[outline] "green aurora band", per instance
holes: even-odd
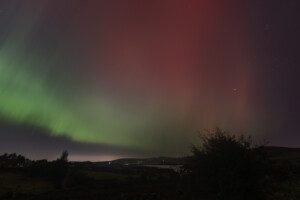
[[[53,83],[47,72],[56,64],[64,65],[55,60],[64,59],[63,56],[55,56],[51,63],[48,57],[42,58],[40,55],[33,53],[28,49],[26,41],[30,41],[30,32],[38,17],[37,12],[30,14],[26,12],[17,16],[23,19],[22,22],[15,20],[14,28],[10,30],[9,35],[1,46],[0,53],[0,114],[3,119],[18,123],[23,123],[34,126],[40,127],[47,130],[54,136],[66,136],[71,139],[80,142],[95,143],[120,146],[143,150],[151,150],[155,146],[160,147],[159,142],[156,142],[152,134],[142,136],[139,132],[144,130],[148,126],[153,126],[157,114],[153,109],[148,111],[137,109],[133,112],[124,111],[114,102],[111,99],[107,100],[103,97],[95,96],[82,90],[78,83],[73,83],[78,89],[76,90],[77,94],[68,94],[68,88],[58,89],[61,87],[68,87],[59,83]],[[142,112],[147,113],[146,117]],[[160,133],[156,133],[159,138]],[[164,124],[163,120],[160,124]]]
[[[16,55],[17,50],[14,50],[15,54],[9,53],[13,51],[2,48],[0,56],[0,115],[5,119],[15,122],[28,124],[46,129],[54,136],[66,136],[71,139],[80,142],[95,143],[111,145],[149,151],[158,151],[163,147],[164,139],[157,143],[156,139],[168,138],[159,131],[164,130],[170,130],[165,120],[161,119],[159,124],[156,118],[158,114],[155,110],[148,108],[138,108],[133,112],[118,106],[111,100],[105,100],[105,97],[94,97],[93,95],[79,91],[80,94],[69,97],[60,95],[60,92],[51,87],[47,80],[47,74],[39,71],[33,71],[35,65],[40,65],[41,62],[28,58],[29,54],[20,55]],[[177,123],[176,131],[180,130],[180,125]],[[42,66],[43,69],[52,67],[50,66]],[[179,141],[187,140],[182,137]],[[148,136],[145,130],[149,131]],[[156,129],[151,128],[153,125]],[[74,99],[75,96],[79,97]]]

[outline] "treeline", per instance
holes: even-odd
[[[47,161],[46,159],[40,160],[31,160],[21,155],[17,155],[16,153],[10,154],[4,154],[0,156],[0,170],[11,171],[17,173],[24,173],[30,176],[35,177],[46,179],[52,181],[56,187],[62,187],[62,182],[66,175],[68,171],[69,166],[68,161],[68,152],[64,151],[60,157],[53,161]]]
[[[10,154],[6,154],[6,153],[0,156],[0,168],[3,169],[9,169],[26,168],[28,167],[34,162],[30,160],[21,155],[17,155],[16,153]]]

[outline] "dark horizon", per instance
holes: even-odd
[[[148,153],[150,152],[143,152],[133,149],[123,148],[106,145],[87,143],[82,143],[70,140],[68,137],[60,136],[52,136],[42,129],[26,125],[18,125],[5,122],[7,123],[1,123],[0,128],[2,132],[2,139],[0,142],[1,149],[0,154],[8,153],[6,154],[16,153],[34,160],[46,159],[50,161],[58,158],[64,150],[68,150],[70,155],[69,156],[70,161],[90,161],[95,162],[100,161],[109,161],[124,158],[138,158],[169,157],[184,157],[190,155],[190,151],[192,143],[187,147],[188,151],[185,153],[175,155],[173,154],[160,154],[156,152]],[[285,148],[300,149],[300,146],[288,146],[272,144],[271,142],[267,142],[266,145],[268,147]],[[263,141],[254,141],[255,144],[263,144]],[[33,144],[32,142],[32,138],[36,138]],[[197,145],[198,140],[193,143],[193,144]],[[32,153],[25,153],[30,152]]]

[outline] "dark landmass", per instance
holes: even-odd
[[[114,160],[109,163],[114,164],[125,164],[146,165],[182,165],[186,163],[187,159],[187,157],[179,157],[173,158],[175,157],[155,157],[151,158],[127,158]]]
[[[174,158],[168,157],[146,158],[137,158],[119,159],[111,161],[101,162],[65,162],[62,157],[56,160],[51,162],[44,160],[32,161],[16,154],[5,154],[0,157],[0,199],[28,199],[33,200],[46,199],[70,199],[74,200],[79,199],[147,199],[191,199],[187,194],[187,190],[185,186],[187,183],[181,171],[170,168],[161,168],[161,166],[184,166],[188,161],[190,157]],[[263,151],[276,163],[290,163],[296,170],[296,192],[295,196],[299,197],[300,193],[300,180],[299,176],[300,162],[300,148],[268,147],[263,147]],[[155,167],[148,167],[150,165]]]
[[[271,146],[267,146],[263,148],[271,158],[277,160],[286,160],[290,161],[297,162],[300,164],[300,148],[296,148],[280,147]]]
[[[111,161],[104,162],[102,163],[106,163],[110,162],[112,164],[129,164],[150,165],[164,165],[162,164],[169,165],[184,165],[187,161],[188,157],[154,157],[152,158],[127,158],[119,159]],[[264,151],[272,158],[278,160],[278,159],[283,160],[287,160],[300,161],[300,148],[279,147],[273,146],[267,146],[263,147]]]

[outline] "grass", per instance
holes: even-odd
[[[295,197],[298,199],[300,199],[300,179],[299,181],[298,179],[297,184],[295,184]]]
[[[4,171],[0,173],[0,199],[4,198],[9,192],[11,197],[3,199],[28,199],[34,200],[45,199],[49,200],[64,199],[91,199],[89,200],[98,199],[175,199],[186,199],[176,181],[169,179],[159,179],[164,177],[164,171],[160,170],[153,174],[152,169],[147,169],[146,173],[147,177],[142,178],[141,174],[122,173],[107,171],[90,171],[85,169],[83,170],[74,171],[73,176],[79,175],[84,177],[88,177],[88,179],[79,179],[76,183],[76,179],[72,179],[72,173],[69,177],[71,182],[75,180],[74,184],[60,189],[54,188],[53,183],[49,181],[38,178],[31,177],[24,174]],[[281,190],[276,191],[270,200],[279,200],[288,199],[293,200],[300,199],[300,178],[297,183],[285,184],[279,187],[288,192],[282,193]],[[131,178],[137,176],[133,179]]]
[[[126,175],[110,172],[97,172],[89,171],[87,172],[86,172],[88,177],[95,179],[95,180],[108,181],[114,180],[115,181],[124,181],[129,177]]]
[[[0,172],[0,195],[9,192],[23,193],[30,194],[39,194],[47,192],[53,190],[53,187],[51,183],[47,181],[33,178],[27,176],[14,173],[6,172]]]

